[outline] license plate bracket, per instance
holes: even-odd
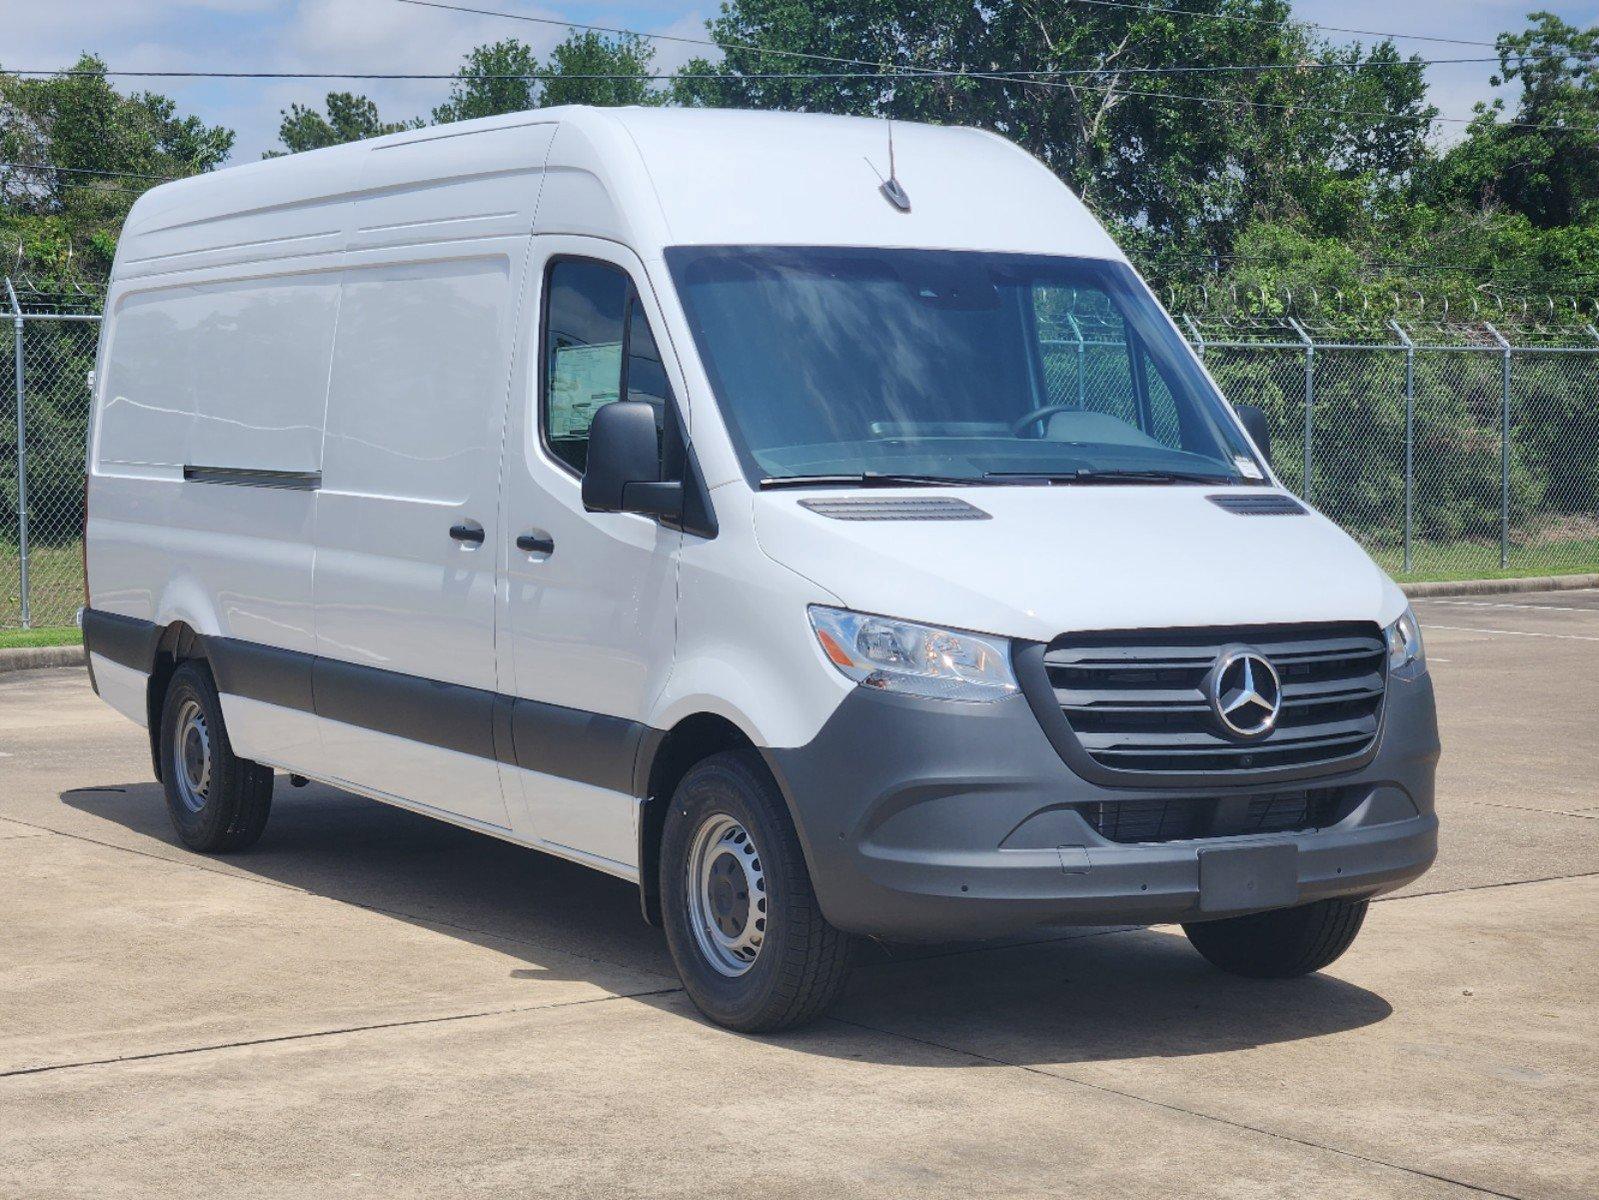
[[[1199,851],[1199,907],[1202,912],[1218,912],[1290,906],[1298,900],[1298,847],[1293,842],[1260,846],[1218,848]]]

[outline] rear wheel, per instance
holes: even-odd
[[[1292,978],[1318,971],[1338,959],[1351,946],[1365,918],[1370,901],[1331,899],[1296,907],[1182,926],[1191,943],[1210,963],[1230,973],[1252,978]]]
[[[224,723],[219,697],[206,665],[191,661],[180,666],[170,680],[163,705],[159,741],[163,782],[170,819],[181,840],[192,849],[204,852],[228,852],[242,849],[257,841],[269,816],[273,785],[272,770],[234,755]]]
[[[852,941],[822,917],[786,805],[763,763],[750,751],[715,754],[694,767],[678,786],[666,818],[661,847],[661,905],[669,947],[688,995],[706,1016],[720,1025],[745,1032],[770,1032],[794,1026],[820,1013],[841,992],[849,973]]]

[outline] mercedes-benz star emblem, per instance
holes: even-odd
[[[1259,652],[1243,647],[1235,647],[1223,651],[1218,657],[1209,677],[1207,697],[1213,712],[1225,732],[1236,738],[1248,740],[1264,737],[1274,729],[1281,710],[1282,696],[1280,680],[1272,664]]]

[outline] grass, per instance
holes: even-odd
[[[1376,560],[1400,582],[1447,582],[1481,579],[1502,579],[1599,573],[1599,539],[1570,539],[1527,545],[1511,544],[1508,568],[1501,568],[1499,544],[1470,541],[1435,542],[1417,540],[1413,546],[1413,571],[1402,573],[1402,549],[1390,546],[1370,548]]]
[[[30,624],[37,629],[73,627],[76,610],[83,603],[82,562],[79,544],[74,541],[63,545],[35,544],[30,548],[29,562]],[[12,543],[0,542],[0,628],[20,625],[20,586],[16,546]]]
[[[0,629],[0,649],[76,645],[81,643],[81,633],[76,627],[71,626],[26,629]]]

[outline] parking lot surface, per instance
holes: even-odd
[[[1438,687],[1445,752],[1440,778],[1441,856],[1432,873],[1375,906],[1353,951],[1320,976],[1256,983],[1214,972],[1173,928],[1056,930],[992,945],[873,949],[836,1012],[807,1029],[773,1038],[742,1037],[705,1024],[680,992],[659,933],[640,922],[636,889],[577,867],[323,787],[280,788],[265,838],[247,854],[203,859],[174,842],[141,732],[97,701],[77,668],[0,677],[0,1197],[611,1196],[1574,1197],[1599,1196],[1599,590],[1417,602]]]

